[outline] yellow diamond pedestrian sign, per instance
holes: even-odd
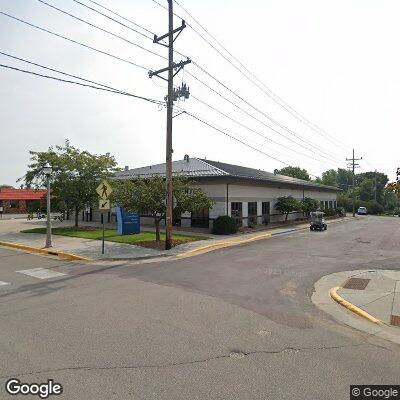
[[[96,191],[100,197],[100,198],[104,200],[108,199],[111,193],[112,193],[112,189],[109,183],[105,180],[103,180],[97,188]]]

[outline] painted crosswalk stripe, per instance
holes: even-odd
[[[8,282],[0,281],[0,286],[8,285],[11,283]]]
[[[39,268],[32,268],[34,269],[21,270],[16,272],[31,276],[40,279],[46,279],[58,277],[65,276],[66,274],[55,271],[49,270],[51,269]]]

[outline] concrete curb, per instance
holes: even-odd
[[[175,257],[180,258],[188,257],[205,253],[222,248],[231,247],[248,243],[259,240],[268,239],[272,237],[272,233],[267,233],[265,234],[257,235],[257,236],[246,239],[231,241],[227,241],[215,243],[207,245],[180,253]]]
[[[337,292],[337,291],[341,288],[337,286],[330,289],[329,294],[332,299],[350,311],[371,322],[377,324],[382,324],[383,322],[360,308],[349,302],[340,296]]]
[[[40,254],[47,255],[57,256],[61,258],[69,260],[92,261],[91,259],[81,256],[76,255],[71,253],[68,253],[61,251],[49,249],[39,248],[27,245],[16,243],[0,241],[0,246],[8,247]]]

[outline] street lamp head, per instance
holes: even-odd
[[[46,164],[43,168],[42,170],[43,172],[46,176],[50,176],[52,172],[52,167],[48,164]]]

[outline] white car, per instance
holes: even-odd
[[[367,211],[366,207],[359,207],[357,213],[359,215],[367,215]]]

